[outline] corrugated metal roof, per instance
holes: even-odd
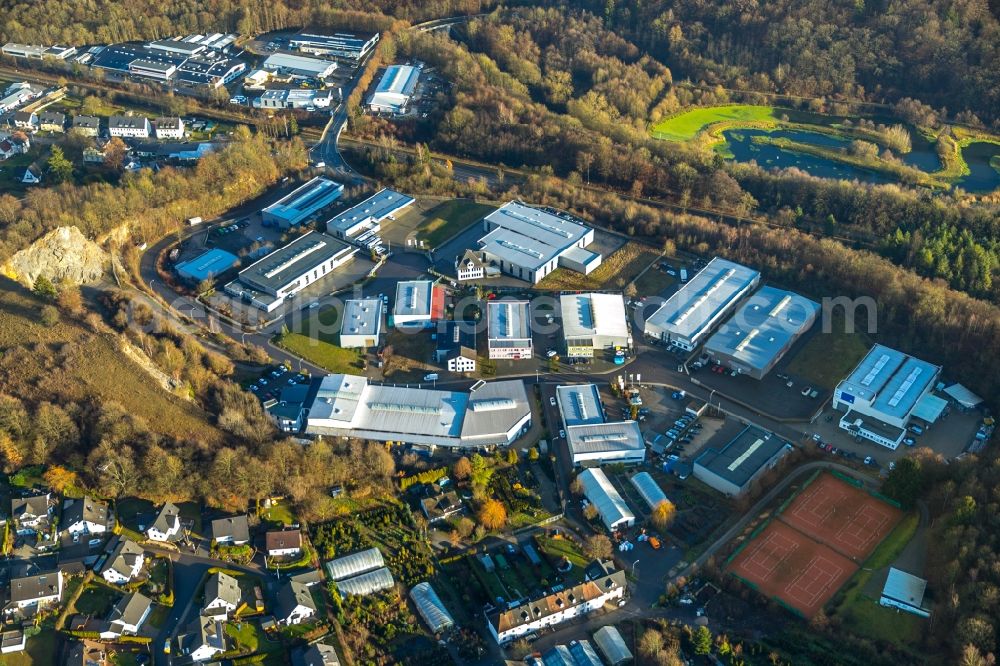
[[[609,531],[622,521],[634,521],[635,516],[630,510],[622,497],[612,485],[604,472],[599,468],[588,468],[578,476],[583,486],[585,495],[590,502],[595,505]]]
[[[891,599],[917,607],[922,607],[923,598],[926,590],[927,581],[895,568],[890,568],[882,595]]]

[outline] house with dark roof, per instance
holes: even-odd
[[[125,635],[137,635],[140,629],[148,617],[152,609],[152,600],[137,591],[121,598],[114,606],[108,618],[108,627],[99,633],[101,638],[107,640],[113,640]]]
[[[277,603],[275,611],[275,617],[280,623],[288,626],[299,624],[315,616],[317,610],[315,602],[307,586],[294,581],[288,581],[280,589],[277,595]]]
[[[302,545],[301,538],[301,533],[297,530],[283,530],[266,532],[265,541],[266,554],[271,557],[290,556],[294,556],[300,554]]]
[[[75,500],[64,508],[61,523],[61,527],[63,531],[72,535],[85,534],[100,534],[108,531],[110,514],[109,507],[105,502],[88,497]]]
[[[212,529],[212,538],[217,544],[230,545],[242,545],[248,543],[250,539],[248,520],[246,515],[241,515],[217,519],[212,521],[211,525]]]
[[[205,601],[202,614],[207,617],[219,619],[224,621],[238,609],[242,601],[242,593],[237,579],[223,572],[219,571],[211,575],[205,583]]]
[[[152,541],[166,542],[179,540],[183,535],[180,522],[179,509],[176,505],[168,502],[159,511],[153,523],[145,531],[147,537]]]
[[[14,112],[12,119],[14,127],[28,131],[33,131],[38,129],[39,125],[39,119],[37,114],[33,112],[23,111]]]
[[[340,666],[341,663],[335,650],[332,646],[320,643],[316,643],[306,648],[298,650],[292,654],[292,662],[294,666]]]
[[[3,611],[7,614],[31,614],[40,609],[59,603],[63,589],[63,575],[61,571],[52,571],[44,573],[10,579],[9,587],[10,593],[9,600]]]
[[[7,138],[0,140],[0,162],[8,159],[19,153],[19,152]]]
[[[19,179],[23,184],[32,185],[41,183],[42,177],[40,170],[36,167],[32,165],[24,169],[21,173]]]
[[[145,563],[145,556],[143,548],[133,541],[126,538],[119,538],[108,558],[100,575],[110,584],[122,585],[137,579]]]
[[[85,136],[94,137],[98,136],[100,128],[100,118],[95,116],[77,115],[72,118],[71,126],[71,130]]]
[[[25,497],[16,497],[11,499],[11,517],[15,524],[19,534],[28,534],[48,529],[50,517],[50,493]]]
[[[438,492],[421,500],[421,508],[427,519],[429,524],[432,524],[446,520],[448,518],[461,512],[463,508],[462,503],[456,492],[452,491],[446,492]]]
[[[63,663],[66,666],[105,666],[110,663],[103,645],[99,643],[84,640],[73,643],[66,653],[66,657]]]
[[[210,617],[198,617],[188,626],[187,630],[176,637],[180,654],[188,657],[191,661],[196,662],[206,661],[226,651],[228,647],[223,621],[217,620]]]
[[[48,111],[44,111],[39,114],[39,126],[42,131],[58,132],[61,133],[65,131],[66,115],[60,112]]]

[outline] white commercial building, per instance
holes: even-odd
[[[574,466],[589,466],[610,463],[637,464],[644,462],[646,449],[638,423],[632,420],[607,422],[597,386],[593,384],[561,385],[556,390],[556,397],[565,431],[571,459]]]
[[[601,255],[584,249],[594,241],[594,230],[566,216],[555,214],[531,207],[517,201],[512,201],[486,216],[483,221],[486,235],[480,239],[477,253],[483,262],[498,267],[500,271],[531,283],[536,284],[559,266],[587,275],[601,264]]]
[[[325,79],[333,74],[337,67],[335,62],[308,57],[278,53],[269,56],[262,65],[263,70],[273,73],[294,78]]]
[[[5,55],[30,59],[35,59],[39,60],[50,58],[61,60],[65,60],[71,57],[77,53],[77,48],[70,46],[55,45],[51,46],[27,45],[10,42],[3,45],[0,51]]]
[[[655,312],[645,321],[644,330],[646,336],[690,351],[697,347],[716,325],[734,309],[742,298],[749,294],[759,283],[759,272],[741,265],[716,257],[677,291]]]
[[[814,324],[820,309],[820,305],[795,293],[768,286],[764,286],[743,303],[736,313],[711,336],[705,346],[705,352],[720,363],[740,373],[760,380],[773,368],[795,343]]]
[[[264,91],[259,97],[252,99],[252,107],[257,108],[302,109],[307,110],[319,108],[328,108],[332,102],[332,91],[328,89],[319,90],[315,89],[276,89]]]
[[[276,310],[284,301],[308,286],[322,279],[350,260],[359,250],[337,239],[318,232],[310,231],[295,239],[283,247],[265,256],[239,272],[239,277],[225,286],[226,292],[268,312]]]
[[[368,102],[370,109],[374,112],[381,112],[397,114],[404,113],[415,91],[421,71],[420,66],[392,65],[387,68]]]
[[[488,358],[493,359],[518,360],[531,359],[533,355],[533,346],[530,319],[530,302],[524,301],[493,300],[488,302],[487,308],[488,322]]]
[[[519,380],[484,382],[465,392],[371,384],[366,377],[334,373],[313,381],[319,383],[309,406],[306,433],[314,435],[353,437],[386,442],[403,442],[431,447],[474,448],[509,445],[527,430],[531,423],[531,409],[524,383]]]
[[[632,342],[623,298],[620,294],[606,293],[583,293],[560,295],[560,303],[563,332],[568,357],[592,357],[603,350],[630,347]]]
[[[382,315],[382,299],[351,299],[346,301],[341,324],[340,347],[345,348],[369,348],[378,346],[381,337]]]
[[[341,196],[345,185],[320,176],[314,178],[300,186],[290,193],[262,210],[262,222],[264,226],[272,225],[284,229],[300,224],[306,221],[312,216],[331,204]]]
[[[635,517],[624,500],[611,483],[601,468],[586,468],[578,477],[583,487],[584,495],[591,504],[595,506],[602,521],[610,532],[625,527],[631,527],[635,521]]]
[[[882,345],[875,345],[846,379],[835,388],[833,399],[833,408],[846,412],[840,421],[840,427],[855,435],[895,450],[901,442],[914,411],[931,391],[940,373],[940,367]]]
[[[326,222],[326,232],[335,237],[348,240],[368,231],[380,231],[382,222],[386,220],[395,220],[395,216],[415,202],[414,198],[390,189],[382,189],[363,201],[339,213]]]
[[[349,33],[335,33],[331,35],[324,35],[309,33],[302,33],[295,35],[289,39],[289,46],[302,52],[317,55],[326,55],[355,61],[359,61],[367,55],[372,50],[379,40],[379,32],[369,35],[360,35]]]
[[[424,328],[432,326],[434,322],[443,318],[444,310],[444,291],[430,280],[398,281],[396,288],[391,323],[393,327],[417,327]]]

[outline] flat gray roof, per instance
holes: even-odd
[[[748,426],[721,449],[708,448],[695,460],[695,464],[709,471],[741,488],[764,466],[788,444],[779,437],[754,426]]]
[[[567,440],[572,455],[592,453],[630,452],[641,452],[645,450],[645,444],[638,423],[634,421],[625,421],[566,426]]]
[[[336,230],[344,233],[358,224],[373,219],[379,223],[396,212],[408,206],[414,202],[414,198],[390,189],[383,189],[378,192],[327,221],[326,225],[327,231]]]
[[[596,384],[559,385],[556,390],[559,405],[564,425],[569,426],[600,423],[606,421],[600,398],[598,389]]]
[[[397,283],[393,312],[394,317],[407,316],[423,316],[430,317],[432,309],[432,294],[434,282],[429,280],[417,280],[413,281],[402,281]]]
[[[295,239],[283,247],[265,256],[239,272],[239,279],[248,285],[272,294],[345,250],[355,250],[351,246],[326,234],[310,231]]]
[[[512,201],[486,216],[485,220],[493,229],[479,241],[483,250],[510,263],[535,270],[554,259],[581,240],[590,232],[590,228],[577,222],[526,205],[517,201]]]
[[[716,257],[677,291],[652,315],[646,321],[647,332],[651,326],[688,340],[695,340],[709,328],[714,320],[759,279],[759,272],[736,263]]]
[[[278,201],[264,208],[263,212],[295,223],[319,210],[333,202],[343,192],[343,185],[323,177],[316,177],[296,189]]]
[[[765,285],[743,304],[736,312],[706,343],[705,349],[728,355],[753,368],[764,369],[785,349],[789,342],[805,332],[813,322],[820,308],[819,304],[797,294]]]
[[[378,336],[380,332],[382,300],[374,297],[374,299],[351,299],[346,301],[343,316],[341,328],[341,335],[367,335]]]
[[[376,88],[375,93],[387,93],[404,95],[408,96],[412,95],[421,71],[419,67],[404,65],[390,65],[385,71]]]
[[[530,340],[531,336],[530,321],[530,303],[526,301],[499,300],[488,302],[488,335],[490,340]]]
[[[940,367],[877,343],[846,379],[837,387],[843,401],[850,403],[843,394],[872,402],[872,407],[881,413],[896,418],[903,418],[911,412],[922,393],[937,377]]]
[[[280,53],[269,55],[262,65],[265,70],[293,70],[313,76],[320,77],[333,71],[338,66],[333,62],[316,58]]]
[[[560,306],[562,317],[563,334],[566,339],[572,339],[590,337],[610,337],[628,339],[629,330],[624,300],[621,294],[597,293],[583,293],[581,294],[564,294],[560,296]]]

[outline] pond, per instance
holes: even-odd
[[[1000,172],[990,164],[991,159],[996,159],[1000,165],[1000,145],[984,142],[976,142],[963,149],[963,155],[970,169],[970,174],[959,180],[956,185],[971,193],[989,192],[1000,187]]]

